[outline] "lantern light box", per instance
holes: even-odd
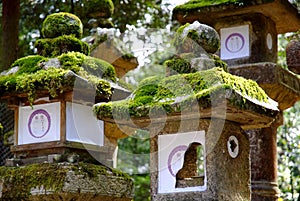
[[[19,113],[18,136],[17,145],[22,145],[27,144],[48,142],[61,140],[60,130],[61,120],[60,112],[61,108],[61,102],[54,102],[45,104],[30,106],[25,106],[19,107]],[[104,137],[104,128],[103,121],[97,120],[93,115],[92,111],[92,107],[75,103],[67,102],[66,105],[66,140],[72,142],[77,142],[100,146],[103,146]]]
[[[207,187],[206,171],[205,164],[205,131],[197,131],[191,132],[175,134],[158,135],[158,169],[159,167],[158,176],[158,193],[188,192],[193,191],[205,191]]]

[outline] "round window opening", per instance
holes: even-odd
[[[227,142],[227,146],[229,155],[233,158],[236,158],[238,156],[239,152],[239,144],[238,139],[234,136],[230,136]]]

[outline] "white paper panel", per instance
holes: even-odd
[[[103,121],[97,120],[97,118],[93,115],[92,108],[92,107],[79,104],[78,104],[67,102],[66,107],[66,123],[67,121],[66,132],[67,136],[66,137],[68,141],[78,142],[96,145],[101,146],[103,146],[104,136],[104,125]]]
[[[249,32],[249,25],[244,25],[242,26],[233,27],[229,28],[225,28],[221,29],[221,59],[227,60],[228,59],[232,59],[246,57],[250,56]]]
[[[60,137],[60,104],[58,101],[57,103],[53,103],[37,105],[33,105],[33,107],[27,106],[19,107],[19,111],[18,140],[18,145],[36,143],[55,141],[58,141]]]
[[[176,176],[177,172],[181,169],[184,161],[184,154],[190,144],[194,142],[198,142],[202,144],[205,154],[205,131],[194,131],[196,132],[180,133],[178,134],[160,135],[158,137],[158,193],[168,193],[179,192],[198,191],[202,191],[206,190],[206,178],[205,181],[204,186],[191,187],[183,188],[175,188],[176,180]]]

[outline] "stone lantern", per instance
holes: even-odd
[[[144,79],[138,88],[132,95],[130,99],[96,104],[93,109],[99,119],[115,124],[120,127],[125,126],[150,130],[150,154],[151,196],[152,200],[250,200],[251,195],[250,180],[249,141],[244,129],[267,127],[274,121],[278,111],[276,105],[255,82],[227,73],[223,62],[211,55],[218,49],[219,38],[214,29],[202,24],[197,23],[180,27],[175,40],[179,48],[177,57],[165,62],[168,70],[167,77],[152,77]],[[190,39],[195,40],[197,44],[192,45]]]
[[[178,6],[173,11],[173,18],[177,20],[182,24],[189,23],[196,21],[210,25],[216,29],[221,37],[221,48],[219,52],[220,57],[228,64],[228,68],[230,73],[254,80],[262,87],[271,98],[278,102],[279,108],[282,111],[294,105],[300,98],[300,80],[295,74],[277,65],[277,34],[297,31],[300,27],[300,16],[296,8],[287,0],[281,1],[277,0],[259,1],[241,1],[216,1],[212,2],[194,1]],[[277,128],[283,123],[282,115],[278,115],[277,119],[270,127],[246,131],[250,137],[252,200],[277,200],[279,194],[279,190],[277,186],[277,159],[276,154],[277,150],[276,139]]]
[[[7,200],[56,200],[60,199],[69,200],[132,200],[133,181],[126,175],[114,169],[116,163],[117,139],[122,137],[122,132],[110,125],[96,119],[92,111],[92,105],[98,102],[109,101],[114,93],[115,99],[123,99],[129,95],[129,91],[118,85],[114,67],[106,61],[89,56],[89,45],[79,39],[82,35],[82,23],[75,15],[67,13],[55,13],[47,17],[44,22],[42,31],[44,38],[38,40],[35,45],[39,55],[32,55],[17,60],[8,71],[1,73],[0,80],[1,101],[6,103],[15,113],[14,141],[11,149],[15,158],[7,160],[7,166],[23,166],[19,168],[5,167],[0,170],[0,198]]]

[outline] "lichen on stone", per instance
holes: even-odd
[[[83,33],[83,26],[81,21],[77,16],[70,13],[61,12],[59,13],[55,13],[47,16],[43,23],[42,30],[42,35],[46,38],[53,38],[65,35],[72,35],[76,37],[77,38],[81,38]]]

